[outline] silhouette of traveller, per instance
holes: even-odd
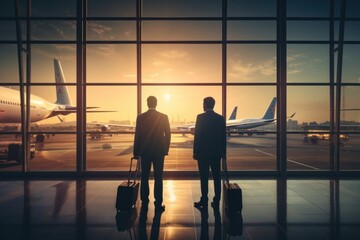
[[[135,159],[139,159],[141,156],[141,178],[140,197],[144,208],[148,206],[149,200],[149,176],[151,168],[151,165],[153,165],[155,184],[154,183],[155,211],[164,211],[166,206],[162,205],[163,199],[163,172],[165,155],[168,155],[171,137],[169,120],[167,115],[161,113],[156,110],[157,100],[155,96],[149,96],[147,99],[148,111],[139,115],[136,121],[136,128],[135,133],[133,154]]]
[[[198,161],[198,166],[200,175],[201,187],[201,196],[200,201],[194,203],[194,207],[202,207],[204,208],[208,206],[208,190],[209,168],[210,166],[211,168],[214,184],[215,195],[211,204],[213,208],[218,208],[221,195],[221,181],[220,174],[221,158],[226,158],[226,125],[224,117],[214,112],[213,109],[215,105],[215,100],[211,97],[206,97],[203,101],[203,108],[205,112],[197,116],[195,127],[195,131],[193,151],[193,158]]]

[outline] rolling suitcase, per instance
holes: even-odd
[[[238,184],[234,183],[230,183],[229,180],[227,168],[226,158],[224,158],[223,161],[223,165],[226,179],[223,185],[223,191],[224,191],[223,195],[225,207],[225,209],[228,214],[232,214],[238,212],[242,213],[241,212],[243,207],[242,202],[242,191]]]
[[[127,181],[124,181],[118,186],[117,191],[116,203],[115,208],[116,206],[117,211],[127,211],[131,210],[133,206],[135,206],[138,197],[139,187],[139,182],[137,179],[137,175],[139,167],[140,161],[135,161],[137,162],[133,180],[131,182],[131,177],[132,173],[131,169],[134,158],[131,158],[130,165],[129,176]]]

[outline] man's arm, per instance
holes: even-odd
[[[168,117],[169,116],[165,115],[164,120],[165,129],[164,127],[165,140],[166,148],[165,155],[168,155],[169,147],[170,149],[171,135],[170,126],[169,122]]]
[[[134,139],[133,154],[134,158],[137,159],[139,158],[140,144],[140,138],[139,134],[140,130],[139,125],[139,118],[138,116],[136,120],[135,135]]]
[[[226,122],[224,117],[222,117],[221,126],[221,135],[219,136],[222,136],[222,157],[226,157],[226,147],[227,141],[226,126]]]
[[[197,160],[199,159],[200,149],[200,137],[201,127],[199,115],[198,115],[196,120],[195,127],[194,137],[193,154],[193,159]]]

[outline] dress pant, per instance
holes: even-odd
[[[211,168],[212,176],[213,176],[214,186],[215,195],[213,199],[215,201],[220,201],[221,195],[221,179],[220,174],[221,158],[206,158],[208,159],[203,158],[198,160],[198,164],[200,176],[201,186],[201,195],[202,195],[200,200],[203,202],[207,202],[208,200],[208,187],[209,171],[209,167]]]
[[[155,184],[154,185],[154,196],[155,200],[154,204],[157,206],[161,205],[163,201],[163,176],[164,160],[164,156],[150,157],[152,156],[142,156],[141,161],[141,178],[140,197],[143,205],[144,204],[148,204],[149,200],[148,195],[149,197],[149,178],[151,167],[151,165],[153,165],[154,175]]]

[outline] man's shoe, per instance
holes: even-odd
[[[214,209],[218,209],[219,207],[219,201],[213,201],[212,203],[211,201],[211,205]]]
[[[194,207],[199,208],[204,208],[208,207],[208,206],[207,202],[200,201],[198,202],[194,202]]]
[[[165,210],[165,205],[159,205],[155,206],[155,212],[164,212]]]

